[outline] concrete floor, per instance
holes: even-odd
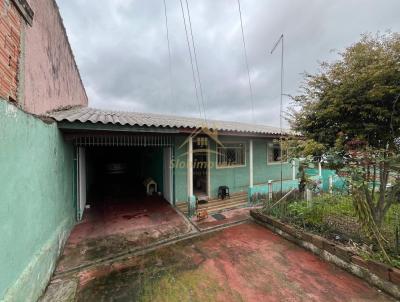
[[[253,208],[245,207],[247,208],[241,208],[228,210],[218,213],[210,213],[206,219],[198,220],[196,216],[192,218],[192,222],[196,225],[199,230],[202,231],[208,230],[216,227],[241,221],[245,220],[250,218],[249,210]],[[219,219],[216,218],[219,217]]]
[[[140,198],[115,199],[102,202],[86,210],[82,222],[75,226],[67,242],[63,253],[56,269],[56,273],[64,272],[82,266],[129,251],[129,250],[144,247],[149,244],[161,240],[173,238],[191,231],[191,225],[161,197],[142,197]]]
[[[64,280],[55,281],[65,284],[64,288],[68,288],[76,282],[72,301],[225,301],[370,301],[394,301],[365,282],[331,264],[324,262],[314,255],[275,234],[263,227],[252,222],[248,222],[211,233],[205,234],[167,246],[141,256],[135,256],[123,261],[106,264],[82,271]]]

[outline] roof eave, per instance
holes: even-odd
[[[179,128],[175,127],[151,126],[127,125],[116,124],[110,123],[105,124],[103,123],[81,122],[77,121],[72,122],[66,121],[58,121],[57,124],[59,129],[66,132],[73,131],[100,131],[121,132],[144,133],[144,132],[172,134],[189,134],[198,128],[183,127]],[[277,138],[281,136],[279,133],[265,133],[259,132],[237,131],[233,131],[226,130],[222,131],[218,131],[218,135],[227,136],[239,136],[243,137],[266,138]],[[283,134],[283,136],[288,136],[287,134]]]

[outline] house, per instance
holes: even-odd
[[[88,108],[88,100],[55,0],[0,0],[1,23],[0,40],[5,42],[0,45],[0,214],[0,301],[36,301],[47,285],[70,232],[82,217],[86,208],[100,194],[121,194],[126,187],[134,194],[144,191],[144,180],[152,194],[159,194],[173,206],[192,208],[196,198],[217,199],[219,186],[228,186],[231,194],[241,194],[245,201],[254,192],[263,191],[268,181],[282,178],[288,180],[295,177],[297,166],[290,163],[280,164],[280,149],[274,141],[280,134],[279,129],[265,126],[142,113],[110,112]]]
[[[248,192],[254,187],[280,180],[282,167],[282,180],[295,180],[298,166],[290,162],[280,163],[280,146],[276,139],[280,137],[280,129],[272,127],[235,122],[220,121],[145,113],[119,112],[101,110],[83,107],[51,112],[49,116],[55,119],[66,140],[77,146],[77,169],[80,181],[78,191],[82,193],[79,197],[78,218],[81,218],[91,191],[96,191],[96,181],[99,188],[99,172],[95,172],[93,167],[104,165],[104,159],[118,158],[117,164],[129,165],[135,171],[135,175],[126,173],[131,186],[140,186],[144,179],[152,178],[157,184],[159,192],[170,204],[190,209],[190,205],[199,199],[214,199],[218,197],[218,188],[227,185],[231,194],[241,193],[246,203]],[[290,134],[287,130],[284,135]]]

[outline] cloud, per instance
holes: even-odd
[[[179,0],[166,0],[172,53],[170,74],[165,24],[163,0],[110,0],[98,2],[93,0],[57,0],[88,95],[90,107],[173,114],[198,117],[199,114]],[[275,126],[279,125],[280,61],[279,51],[271,55],[269,51],[281,33],[285,33],[285,72],[284,93],[296,94],[301,83],[303,71],[314,72],[318,69],[318,61],[336,59],[336,53],[332,49],[340,50],[358,40],[361,33],[391,30],[400,32],[400,21],[394,12],[400,11],[400,2],[396,0],[338,0],[329,2],[320,0],[299,1],[285,0],[271,0],[265,1],[241,0],[249,63],[254,93],[255,122]],[[237,2],[233,0],[207,0],[197,1],[189,0],[190,10],[202,84],[204,91],[207,118],[251,122],[251,101],[243,52]],[[290,104],[290,100],[286,96],[283,101],[286,109]]]

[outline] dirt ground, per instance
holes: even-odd
[[[316,256],[271,232],[265,228],[252,222],[247,222],[235,226],[179,242],[140,256],[136,256],[120,262],[101,266],[83,271],[60,282],[76,282],[75,294],[71,301],[224,301],[378,301],[395,301],[361,280],[331,264],[324,262]]]

